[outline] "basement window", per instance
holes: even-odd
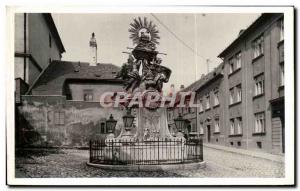
[[[255,142],[257,143],[257,146],[260,150],[262,147],[262,142]]]

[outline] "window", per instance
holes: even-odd
[[[284,21],[282,18],[280,21],[280,41],[284,40]]]
[[[241,67],[241,52],[240,52],[236,54],[236,69],[242,68]]]
[[[105,123],[101,123],[100,126],[100,133],[103,134],[105,133]]]
[[[261,149],[262,147],[262,142],[255,142],[257,143],[257,147]]]
[[[280,64],[280,86],[284,86],[284,64]]]
[[[235,128],[234,119],[230,119],[230,135],[234,135],[235,131],[234,130]]]
[[[253,41],[253,50],[254,58],[256,58],[261,55],[263,54],[263,41],[264,43],[263,35],[257,38],[257,39]]]
[[[237,134],[240,134],[238,135],[242,134],[242,119],[243,118],[239,117],[237,119]]]
[[[219,95],[218,91],[215,91],[214,94],[214,106],[220,105],[219,104]]]
[[[204,132],[203,123],[201,121],[200,126],[199,134],[200,132],[200,134],[204,134]]]
[[[229,74],[233,73],[234,69],[234,62],[233,58],[230,58],[229,61]]]
[[[237,98],[237,100],[235,101],[240,102],[242,101],[242,89],[241,85],[237,85],[239,86],[236,86]]]
[[[50,33],[49,35],[49,46],[51,49],[52,45],[52,38]]]
[[[217,117],[215,120],[215,128],[214,132],[217,133],[221,132],[220,131],[220,127],[219,120]]]
[[[265,133],[265,114],[266,113],[263,112],[255,114],[255,124],[254,133]]]
[[[206,109],[209,109],[210,107],[210,97],[208,93],[206,96]]]
[[[264,93],[264,75],[262,74],[254,78],[255,84],[255,91],[254,89],[255,96],[260,95]]]
[[[234,102],[234,88],[231,88],[229,91],[230,95],[229,100],[230,104],[233,104]]]
[[[204,101],[200,100],[199,108],[199,112],[202,112],[203,110],[203,102]]]
[[[56,111],[58,112],[54,112],[54,117],[55,125],[64,125],[65,123],[65,113],[62,111]]]
[[[84,101],[93,101],[93,90],[84,90],[83,97]]]

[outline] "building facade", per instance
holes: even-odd
[[[15,13],[15,40],[14,44],[15,48],[15,78],[23,80],[27,84],[31,86],[43,70],[49,65],[52,60],[60,60],[63,52],[65,52],[65,50],[52,17],[51,14],[45,13]]]
[[[218,67],[222,74],[222,78],[218,73],[216,69],[189,86],[185,91],[195,91],[197,94],[197,102],[201,104],[197,110],[197,116],[195,113],[192,118],[189,114],[184,116],[189,119],[197,118],[197,133],[203,138],[204,142],[246,149],[257,150],[274,153],[284,153],[284,46],[284,21],[283,14],[264,13],[245,30],[241,31],[238,37],[224,50],[220,53],[219,57],[223,59],[223,63]],[[176,108],[173,113],[178,112]]]
[[[100,105],[100,98],[103,93],[110,92],[116,92],[123,91],[122,80],[114,78],[120,68],[111,64],[103,64],[99,63],[95,66],[90,66],[89,63],[84,63],[64,61],[52,61],[51,63],[38,78],[28,91],[26,95],[21,95],[21,100],[22,104],[17,107],[19,113],[20,129],[16,132],[19,132],[17,138],[21,143],[38,146],[39,145],[64,146],[70,147],[79,146],[77,147],[87,146],[89,140],[95,138],[100,139],[104,138],[109,132],[106,126],[106,121],[111,114],[118,121],[115,134],[119,134],[122,124],[122,118],[123,112],[121,108],[105,108]],[[29,143],[25,138],[29,136],[28,133],[34,134]]]
[[[109,132],[105,124],[111,113],[118,122],[116,128],[116,135],[118,134],[123,122],[122,119],[123,112],[121,108],[108,109],[104,108],[100,105],[100,97],[106,92],[115,92],[123,90],[123,81],[115,78],[121,68],[111,64],[97,63],[97,46],[95,35],[90,39],[89,48],[93,47],[91,50],[92,63],[86,63],[65,61],[61,61],[61,55],[65,50],[53,21],[51,14],[31,13],[15,14],[15,74],[16,84],[15,135],[17,147],[30,146],[60,146],[77,147],[87,146],[89,140],[95,138],[100,139],[105,137]]]
[[[229,97],[224,104],[228,106],[228,112],[225,112],[226,116],[226,126],[230,128],[230,135],[228,139],[229,146],[239,146],[237,141],[241,142],[241,147],[268,151],[269,152],[280,153],[284,152],[284,55],[284,22],[283,14],[262,14],[255,22],[240,34],[238,38],[229,45],[219,56],[223,59],[225,64],[224,73],[224,87],[228,93],[225,97]],[[237,131],[240,123],[241,131]]]

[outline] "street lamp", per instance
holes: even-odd
[[[178,129],[178,134],[177,132],[176,137],[184,137],[184,134],[181,132],[184,130],[186,122],[184,118],[180,115],[182,114],[179,114],[178,118],[174,119],[175,124],[177,129]]]
[[[128,109],[126,115],[123,116],[123,120],[125,128],[129,128],[129,130],[132,125],[135,117],[132,115],[131,114],[130,109]]]
[[[112,113],[107,121],[106,119],[106,125],[108,133],[112,134],[115,130],[116,124],[117,124],[117,120],[114,119]]]
[[[131,127],[132,127],[135,116],[134,117],[131,113],[131,109],[129,109],[131,108],[127,109],[127,113],[123,116],[124,129],[125,131],[123,135],[122,134],[122,138],[128,140],[129,138],[129,141],[132,137],[133,136],[131,132]]]

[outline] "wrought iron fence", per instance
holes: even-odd
[[[107,141],[101,140],[91,140],[89,145],[90,155],[89,159],[91,163],[105,164],[140,165],[147,165],[170,164],[185,163],[198,162],[203,161],[203,141],[199,139],[200,140],[181,140],[183,139],[175,140],[156,139],[148,141],[112,140]]]

